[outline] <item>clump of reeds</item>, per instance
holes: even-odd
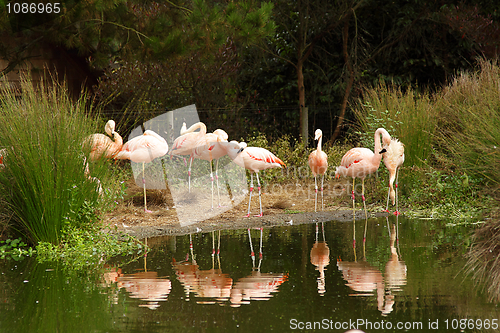
[[[376,87],[367,89],[364,93],[362,98],[354,109],[355,114],[360,127],[359,133],[363,145],[367,147],[373,147],[373,135],[378,127],[384,127],[394,137],[398,138],[405,146],[405,166],[423,166],[432,152],[432,135],[435,131],[437,120],[432,105],[432,99],[428,93],[418,92],[411,88],[407,88],[405,92],[395,85],[389,85],[382,83]]]
[[[472,239],[473,245],[467,256],[468,261],[465,266],[465,272],[475,280],[487,293],[490,301],[500,302],[500,225],[500,221],[494,221],[486,224],[476,231]]]
[[[497,189],[500,183],[500,68],[497,62],[482,60],[478,71],[473,73],[463,73],[457,76],[441,93],[436,100],[436,108],[440,117],[440,129],[438,136],[442,150],[449,153],[449,162],[461,168],[467,173],[485,178]]]
[[[0,145],[4,150],[4,167],[0,172],[0,195],[13,215],[13,227],[25,235],[27,239],[34,243],[42,241],[58,244],[64,226],[70,225],[78,227],[78,224],[91,222],[85,218],[91,216],[93,209],[97,208],[99,194],[97,182],[89,178],[85,173],[84,153],[82,149],[82,142],[95,128],[95,123],[88,118],[85,113],[86,104],[83,98],[77,101],[72,101],[66,90],[55,83],[50,86],[39,85],[35,87],[33,83],[24,77],[19,88],[10,87],[5,81],[0,93]],[[92,177],[104,177],[106,169],[97,163],[91,166]]]

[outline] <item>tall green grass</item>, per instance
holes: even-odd
[[[376,87],[367,89],[364,93],[362,98],[353,110],[360,126],[359,134],[363,145],[370,147],[374,146],[373,138],[375,130],[379,127],[385,128],[394,137],[398,138],[405,146],[405,166],[422,166],[426,164],[432,152],[433,145],[433,135],[436,129],[437,119],[433,109],[433,102],[431,96],[427,93],[418,92],[410,88],[403,92],[397,85],[389,85],[382,83]]]
[[[64,88],[56,84],[49,86],[41,84],[36,87],[27,78],[23,78],[20,89],[15,89],[4,82],[0,94],[0,145],[7,153],[4,159],[5,167],[0,173],[0,197],[12,215],[12,226],[24,235],[29,240],[34,243],[42,241],[58,244],[61,239],[63,228],[69,226],[79,227],[84,223],[91,223],[92,218],[88,218],[98,206],[99,195],[97,183],[89,179],[84,173],[84,155],[82,144],[84,138],[96,129],[95,123],[85,115],[86,104],[83,98],[73,102]],[[92,176],[103,178],[107,172],[104,163],[95,163],[92,167]]]
[[[449,164],[457,167],[467,173],[485,178],[497,190],[500,186],[500,68],[497,62],[482,60],[480,64],[480,69],[472,73],[464,73],[457,75],[449,85],[438,94],[435,108],[440,117],[438,139],[442,150],[447,153]]]

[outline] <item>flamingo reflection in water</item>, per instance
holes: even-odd
[[[329,265],[330,261],[329,257],[330,251],[325,239],[324,229],[324,225],[325,224],[321,223],[323,239],[322,241],[318,241],[318,231],[319,227],[317,222],[316,225],[316,239],[310,253],[310,260],[313,265],[315,265],[320,274],[317,280],[318,286],[318,292],[322,297],[326,291],[325,276],[325,267]]]
[[[392,312],[395,301],[393,292],[397,291],[401,291],[401,287],[406,284],[406,266],[404,262],[400,260],[395,246],[396,234],[395,227],[393,224],[390,236],[390,246],[391,256],[385,267],[385,277],[381,271],[364,260],[360,262],[348,262],[338,259],[337,264],[338,269],[342,272],[346,285],[356,292],[349,296],[372,296],[376,289],[377,297],[378,310],[385,316]]]
[[[159,277],[157,272],[147,270],[146,263],[147,256],[145,254],[144,259],[144,271],[132,274],[124,274],[117,277],[117,284],[119,288],[123,288],[130,293],[130,297],[146,301],[146,304],[140,304],[139,307],[146,307],[152,310],[156,309],[160,306],[159,302],[166,301],[171,290],[172,286],[170,280],[164,277]]]
[[[189,252],[186,256],[185,261],[179,262],[173,261],[173,267],[176,272],[177,277],[183,286],[186,297],[186,301],[189,301],[191,291],[198,298],[203,299],[196,302],[199,304],[213,304],[217,303],[222,305],[225,302],[229,300],[232,284],[232,280],[228,274],[222,273],[220,259],[220,230],[218,233],[218,248],[216,253],[215,248],[215,232],[212,232],[212,269],[206,270],[200,270],[198,265],[195,259],[192,242],[192,237],[190,234],[190,243],[191,261],[189,261]],[[218,269],[215,268],[215,255],[217,254]]]
[[[278,292],[278,287],[288,279],[288,275],[281,273],[261,273],[261,265],[263,257],[262,248],[263,229],[260,227],[260,237],[259,262],[257,266],[255,264],[255,253],[253,247],[250,230],[248,228],[248,233],[251,252],[252,264],[253,265],[252,272],[249,276],[240,279],[236,282],[231,290],[231,307],[238,307],[244,304],[249,304],[253,300],[269,300],[272,296],[272,294]]]

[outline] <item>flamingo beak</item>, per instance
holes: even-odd
[[[383,149],[378,153],[380,154],[382,154],[388,151],[384,148],[385,149]]]

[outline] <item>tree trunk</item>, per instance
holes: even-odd
[[[300,58],[297,64],[298,90],[299,94],[300,120],[299,118],[300,126],[300,132],[301,142],[308,146],[308,109],[305,104],[305,92],[303,70],[303,62]]]
[[[349,58],[348,49],[349,20],[347,18],[344,22],[343,33],[343,52],[348,74],[346,88],[344,96],[341,107],[340,113],[335,130],[331,137],[329,141],[331,144],[337,138],[341,131],[344,119],[349,98],[353,85],[355,77],[353,69]]]

